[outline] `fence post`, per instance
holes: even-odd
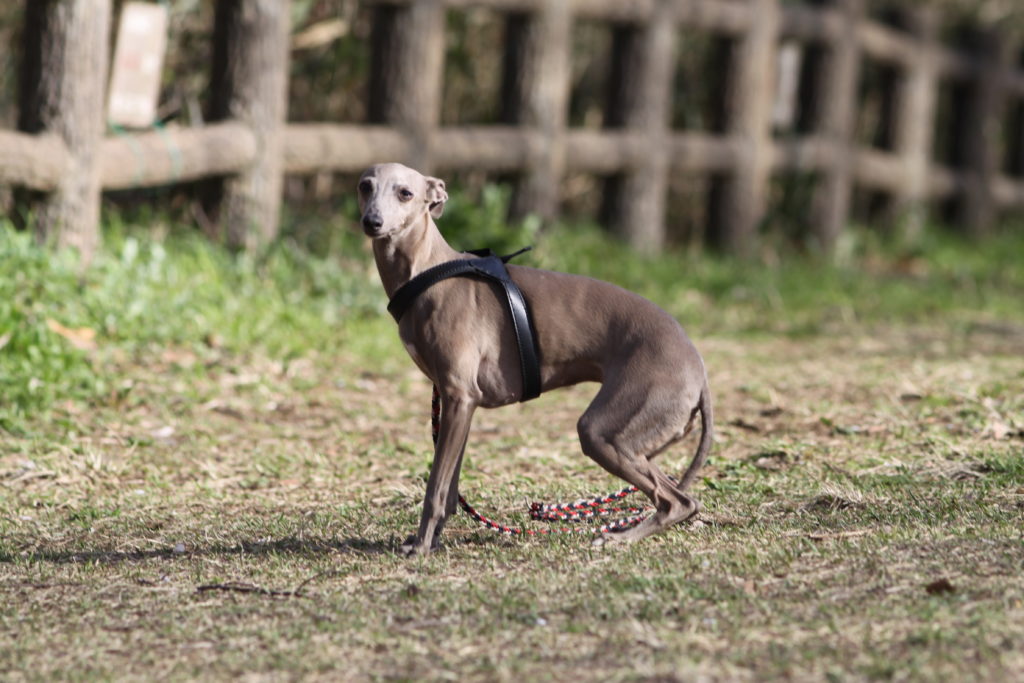
[[[897,78],[893,115],[894,149],[905,167],[907,182],[896,198],[897,207],[903,218],[902,233],[910,239],[919,235],[924,226],[929,189],[929,178],[938,90],[938,68],[936,54],[938,27],[938,16],[933,8],[921,7],[908,11],[905,16],[909,30],[919,41],[918,58],[903,70]]]
[[[271,241],[277,234],[283,187],[283,158],[282,149],[287,112],[287,95],[289,63],[290,0],[218,0],[215,11],[211,120],[237,120],[252,128],[258,142],[257,158],[249,169],[225,179],[214,198],[216,223],[223,227],[225,242],[234,249],[247,249]]]
[[[565,164],[565,133],[570,75],[571,18],[569,2],[547,2],[531,14],[511,14],[507,21],[505,71],[502,88],[503,95],[502,118],[505,123],[530,127],[536,136],[525,171],[518,182],[512,201],[511,212],[514,218],[534,214],[547,221],[555,218],[558,212],[559,186]]]
[[[841,33],[833,43],[827,46],[821,68],[814,83],[816,104],[819,118],[816,127],[831,143],[832,152],[827,166],[818,181],[812,205],[812,225],[822,252],[831,254],[839,237],[848,223],[854,180],[854,133],[858,83],[860,71],[860,52],[856,29],[863,16],[865,0],[835,0],[836,9],[847,29]]]
[[[1011,59],[1002,34],[996,28],[988,28],[977,35],[980,72],[967,86],[967,98],[963,105],[963,113],[953,134],[957,161],[963,165],[965,186],[963,195],[956,204],[956,218],[971,234],[982,235],[989,230],[996,217],[996,208],[992,190],[1001,169],[1000,147],[1005,97],[1002,83],[1004,70],[1010,66]]]
[[[711,218],[708,234],[711,247],[749,256],[754,247],[757,225],[764,215],[772,161],[771,112],[775,88],[775,53],[778,39],[780,16],[779,0],[748,0],[751,19],[748,31],[738,38],[731,49],[723,110],[726,133],[740,150],[740,162],[730,175],[712,182],[710,214]]]
[[[371,123],[388,123],[400,128],[409,141],[409,157],[403,161],[425,173],[432,173],[431,145],[433,135],[439,125],[444,56],[445,10],[440,0],[415,0],[406,6],[380,5],[375,10],[372,41],[372,56],[368,113]]]
[[[613,63],[605,127],[623,128],[638,135],[643,149],[639,164],[611,178],[607,184],[605,194],[605,213],[613,232],[626,239],[633,248],[651,252],[663,246],[665,237],[665,218],[670,157],[669,124],[675,41],[674,1],[660,0],[643,26],[619,26],[615,31],[613,47]]]
[[[36,231],[39,239],[57,246],[78,248],[84,262],[89,263],[99,244],[100,186],[98,152],[104,129],[104,105],[109,58],[110,0],[26,0],[21,78],[19,129],[31,133],[53,133],[63,141],[68,151],[68,163],[55,190],[41,199],[36,208]]]

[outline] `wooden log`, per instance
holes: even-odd
[[[820,173],[811,207],[811,226],[819,247],[825,253],[831,253],[849,218],[854,178],[853,153],[857,91],[860,74],[860,51],[855,32],[845,31],[835,36],[825,49],[819,70],[813,84],[817,120],[813,122],[813,128],[831,143],[832,157]],[[844,26],[856,26],[861,21],[864,11],[864,0],[837,0],[835,15]]]
[[[730,137],[691,132],[674,133],[671,140],[671,160],[673,172],[697,172],[715,174],[727,174],[735,171],[745,156],[745,146],[740,140]]]
[[[611,177],[606,185],[604,214],[612,230],[637,250],[652,252],[663,246],[665,237],[665,217],[670,159],[670,100],[674,65],[675,9],[671,0],[659,0],[647,22],[640,26],[627,25],[617,27],[614,34],[610,96],[605,116],[606,126],[626,129],[635,133],[641,152],[640,163]]]
[[[754,20],[744,3],[722,2],[718,0],[680,0],[675,3],[675,22],[723,35],[736,36],[748,31]]]
[[[210,121],[236,120],[250,127],[258,141],[257,155],[252,164],[241,173],[226,177],[213,191],[207,202],[207,207],[223,240],[232,249],[248,249],[270,242],[277,233],[283,187],[282,145],[287,111],[287,98],[290,19],[290,2],[270,0],[218,0],[215,11],[212,93]]]
[[[917,61],[918,49],[917,41],[908,38],[906,34],[891,27],[872,21],[862,21],[856,27],[857,37],[863,51],[866,55],[878,61],[886,62],[903,67],[908,67]]]
[[[1002,208],[1019,209],[1024,208],[1024,179],[1001,176],[994,183],[994,195],[997,202]]]
[[[109,52],[110,0],[27,0],[25,7],[25,26],[23,34],[19,129],[28,133],[52,133],[63,143],[66,153],[63,166],[52,191],[41,199],[35,213],[37,237],[60,247],[78,248],[84,262],[89,263],[100,241],[99,216],[100,182],[98,168],[98,149],[103,130],[103,117]]]
[[[945,200],[964,195],[967,191],[971,181],[968,173],[961,169],[934,165],[929,168],[928,179],[927,197],[932,200]]]
[[[512,172],[529,168],[534,159],[542,158],[544,154],[544,145],[540,134],[524,127],[508,126],[463,126],[458,128],[440,128],[433,139],[434,143],[431,154],[437,168],[459,168],[490,171]]]
[[[512,199],[511,213],[517,218],[533,213],[548,222],[558,214],[559,188],[566,161],[565,131],[567,116],[570,69],[571,22],[568,2],[547,2],[536,13],[510,16],[507,26],[506,68],[503,81],[503,120],[509,124],[529,127],[535,131],[536,137]]]
[[[783,5],[780,23],[780,34],[782,38],[808,42],[829,43],[850,34],[850,26],[855,25],[847,23],[849,17],[842,7],[845,0],[838,0],[825,7],[812,5]]]
[[[729,55],[728,81],[725,85],[724,130],[743,148],[742,159],[733,173],[716,179],[712,183],[710,212],[709,241],[713,247],[740,254],[750,254],[754,250],[758,224],[764,215],[771,164],[771,142],[770,115],[775,89],[775,53],[778,35],[780,14],[778,0],[750,0],[746,6],[750,13],[750,27],[746,34],[736,40]]]
[[[569,170],[605,176],[620,172],[626,169],[638,168],[643,162],[644,147],[641,133],[625,130],[592,130],[579,128],[570,130],[566,138],[566,166]]]
[[[718,0],[674,0],[665,11],[669,13],[668,20],[717,33],[732,35],[743,33],[750,25],[750,17],[743,3],[725,2]],[[660,0],[571,0],[573,16],[581,19],[638,24],[646,23],[663,10],[659,8]]]
[[[485,8],[499,12],[522,13],[534,12],[540,10],[550,0],[444,0],[445,7],[451,9],[462,9]]]
[[[955,146],[954,156],[964,169],[966,185],[964,193],[956,204],[954,218],[973,235],[980,236],[989,231],[996,217],[996,205],[993,193],[994,182],[1001,170],[1001,144],[1003,117],[1006,101],[1002,75],[1012,62],[1012,57],[1000,32],[991,28],[981,32],[977,39],[979,55],[977,72],[967,83],[965,100],[957,103],[962,115],[958,117],[952,139]]]
[[[260,146],[254,131],[246,124],[230,121],[197,128],[170,128],[142,133],[127,134],[108,137],[102,141],[100,160],[101,182],[104,190],[118,190],[174,184],[215,176],[228,176],[246,172],[256,161],[260,153]]]
[[[815,172],[826,174],[848,155],[852,153],[833,138],[822,134],[817,134],[775,141],[772,147],[771,164],[772,171],[793,172]]]
[[[290,124],[285,131],[284,161],[286,174],[309,174],[321,172],[358,172],[377,162],[406,159],[408,155],[408,142],[399,131],[382,126],[347,125],[316,123],[303,124]]]
[[[572,12],[575,18],[622,23],[642,23],[650,20],[657,4],[657,0],[571,0]]]
[[[903,160],[891,152],[870,148],[858,148],[854,155],[854,170],[857,183],[867,188],[897,195],[905,194],[908,186],[908,178]]]
[[[433,164],[430,155],[433,135],[440,121],[444,50],[444,6],[440,0],[418,0],[407,6],[382,5],[375,10],[373,33],[369,101],[369,118],[371,123],[389,124],[398,128],[408,140],[408,152],[403,161],[421,172],[431,173]]]
[[[0,185],[15,185],[36,191],[49,192],[54,190],[59,184],[65,168],[69,163],[69,153],[67,147],[59,136],[53,133],[33,135],[11,131],[0,130],[0,150],[3,150],[3,158],[0,162]]]

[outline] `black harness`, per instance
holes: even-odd
[[[517,252],[504,256],[495,255],[489,249],[469,251],[478,258],[453,260],[431,268],[417,275],[395,292],[386,308],[398,323],[420,294],[439,282],[452,277],[465,276],[480,278],[494,282],[501,286],[510,316],[519,353],[523,383],[523,394],[520,401],[526,401],[540,396],[541,388],[539,354],[528,305],[521,291],[511,278],[505,265],[511,259],[531,249],[527,247]]]

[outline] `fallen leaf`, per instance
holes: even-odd
[[[92,350],[96,348],[95,338],[96,334],[95,330],[87,327],[77,328],[69,328],[65,326],[53,319],[47,319],[47,326],[53,332],[67,339],[72,346],[85,351]]]

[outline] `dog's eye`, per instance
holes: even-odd
[[[404,188],[398,191],[398,195],[401,201],[410,201],[413,197],[413,193],[409,190]]]
[[[372,190],[372,183],[368,180],[364,180],[359,183],[358,188],[359,192],[363,194],[369,194]]]

